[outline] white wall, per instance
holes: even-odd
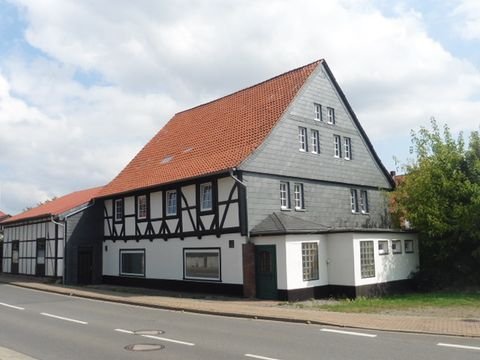
[[[119,265],[120,249],[145,249],[145,256],[146,278],[157,279],[183,280],[183,248],[220,248],[221,256],[221,274],[223,283],[239,284],[243,284],[242,250],[242,246],[247,240],[238,234],[229,234],[223,235],[219,238],[215,236],[205,236],[200,239],[191,237],[184,240],[174,239],[170,239],[166,241],[159,239],[152,241],[147,240],[133,241],[117,241],[115,242],[108,240],[104,242],[103,251],[103,275],[114,276],[119,276]],[[229,248],[228,240],[234,240],[235,244],[234,248]]]

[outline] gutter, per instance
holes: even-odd
[[[246,183],[237,178],[233,173],[237,171],[237,169],[235,168],[231,169],[229,169],[229,174],[232,179],[239,184],[245,188],[247,188],[247,187]]]

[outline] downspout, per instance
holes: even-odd
[[[58,225],[63,227],[64,231],[63,242],[63,265],[62,280],[62,284],[65,285],[67,256],[66,246],[67,226],[66,227],[68,218],[91,207],[95,204],[95,199],[94,199],[91,204],[90,204],[75,211],[64,216],[62,222],[59,222],[55,221],[53,215],[51,218],[51,222]],[[58,261],[58,259],[55,260]]]
[[[229,172],[230,177],[236,182],[245,188],[247,188],[247,187],[246,183],[245,183],[233,175],[233,172],[237,170],[236,168],[232,168],[234,169],[230,169]]]
[[[245,191],[245,201],[244,205],[245,209],[244,212],[245,212],[243,216],[244,216],[245,229],[247,238],[247,242],[250,242],[250,238],[248,230],[248,222],[247,218],[248,218],[247,212],[246,195],[247,184],[241,180],[237,178],[234,174],[237,170],[236,168],[233,168],[229,170],[229,174],[232,179],[241,186]],[[240,201],[240,192],[238,192],[239,200],[239,204],[241,204]]]

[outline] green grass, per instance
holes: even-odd
[[[373,313],[396,310],[418,309],[425,308],[480,308],[480,292],[472,293],[465,293],[459,292],[455,293],[445,292],[438,292],[434,293],[416,293],[383,297],[379,298],[360,298],[353,300],[346,299],[330,304],[315,303],[315,301],[307,303],[302,303],[294,304],[295,307],[304,308],[315,308],[322,310],[341,312],[362,313]]]

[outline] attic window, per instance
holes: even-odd
[[[170,162],[173,158],[173,156],[169,155],[168,155],[162,159],[160,163],[162,164],[166,164]]]

